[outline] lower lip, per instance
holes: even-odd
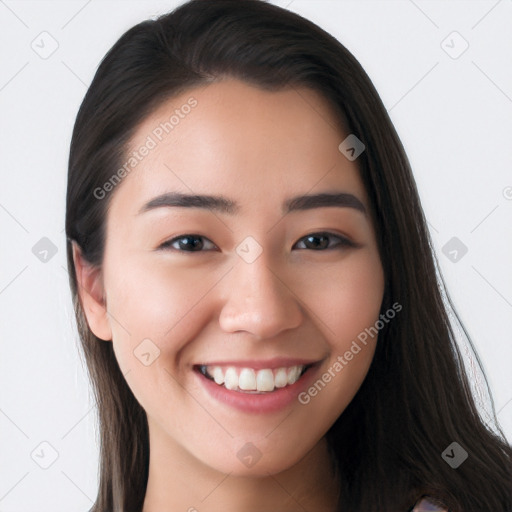
[[[247,393],[229,390],[222,385],[218,385],[198,371],[194,371],[201,383],[212,397],[220,402],[245,412],[256,413],[268,413],[278,411],[288,406],[296,400],[298,395],[305,389],[313,379],[318,367],[318,363],[310,367],[294,384],[265,393]]]

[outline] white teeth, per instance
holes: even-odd
[[[295,366],[288,369],[288,384],[290,385],[295,383],[298,379],[300,375],[300,371],[299,367]]]
[[[225,377],[225,382],[224,384],[226,388],[230,390],[234,390],[238,388],[239,379],[235,369],[236,368],[230,367],[226,370]]]
[[[238,383],[238,387],[242,390],[255,390],[257,382],[255,371],[252,369],[247,368],[243,368],[240,373]]]
[[[257,391],[273,391],[274,387],[274,380],[273,371],[269,369],[263,369],[258,371],[257,376]]]
[[[222,385],[224,382],[224,373],[220,367],[216,366],[217,367],[213,367],[212,374],[213,377],[215,381],[218,385]]]
[[[280,388],[285,387],[288,383],[287,372],[285,368],[279,368],[276,373],[274,377],[274,381],[275,385],[276,388]]]
[[[288,367],[282,367],[274,370],[270,369],[265,369],[255,370],[251,368],[244,368],[238,369],[234,367],[209,366],[203,367],[208,375],[219,385],[223,385],[230,390],[242,391],[271,392],[275,390],[295,383],[300,377],[305,367],[304,365]]]

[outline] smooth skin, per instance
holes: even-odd
[[[141,123],[131,142],[131,151],[141,147],[154,130],[193,95],[198,104],[178,123],[115,189],[107,215],[106,244],[102,267],[94,268],[84,261],[77,246],[73,247],[81,298],[89,326],[96,336],[112,344],[125,379],[148,416],[150,439],[150,471],[143,512],[208,511],[262,512],[271,511],[334,510],[338,491],[331,468],[324,435],[353,398],[365,378],[376,348],[374,338],[305,406],[297,400],[280,411],[261,413],[243,412],[210,397],[192,366],[201,362],[297,357],[321,361],[316,374],[319,379],[350,347],[359,334],[378,320],[384,289],[384,276],[369,211],[370,205],[355,162],[349,161],[337,148],[346,136],[326,101],[311,89],[297,87],[271,93],[232,78],[193,89],[167,101]],[[222,196],[240,205],[236,214],[201,208],[161,207],[141,212],[145,203],[165,192]],[[366,213],[349,206],[327,206],[282,214],[282,205],[288,198],[309,194],[340,192],[352,194],[366,207]],[[145,338],[159,348],[161,354],[147,367],[133,353]],[[263,250],[256,260],[249,264],[237,252],[238,245],[250,235]],[[250,441],[263,455],[250,469],[236,455]],[[192,234],[200,236],[192,245],[174,238]],[[325,239],[307,238],[318,233],[332,233]],[[343,244],[344,238],[356,245]]]

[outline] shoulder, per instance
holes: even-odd
[[[446,508],[441,505],[436,504],[433,499],[425,496],[418,501],[410,511],[411,512],[449,512],[447,508]]]

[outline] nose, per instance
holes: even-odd
[[[298,327],[303,320],[303,308],[299,298],[285,278],[268,266],[268,260],[262,255],[250,264],[240,259],[229,274],[229,278],[225,284],[226,298],[220,314],[220,327],[226,332],[233,332],[244,331],[252,334],[259,339],[265,339],[275,337],[284,331]]]

